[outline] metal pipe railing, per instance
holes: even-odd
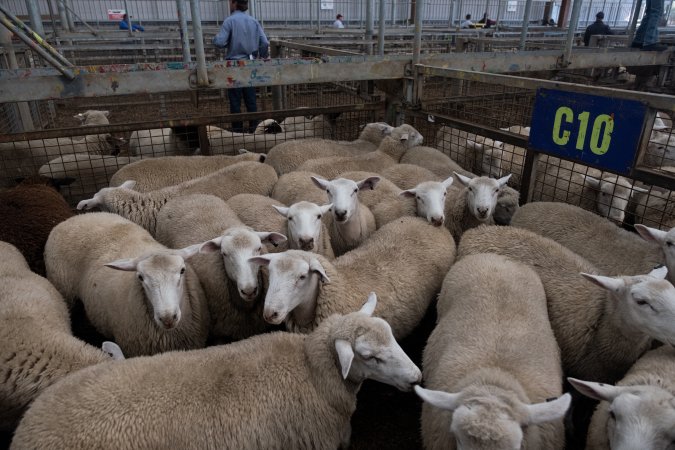
[[[197,63],[197,85],[200,87],[207,87],[209,84],[204,46],[200,7],[200,0],[190,0],[195,50]]]
[[[424,0],[416,0],[415,9],[414,39],[413,50],[413,64],[419,64],[421,51],[422,30],[423,14]]]
[[[63,0],[56,0],[59,2],[63,2],[64,8],[65,6],[66,11],[75,16],[94,36],[98,36],[97,31],[92,27],[81,17]],[[72,29],[74,29],[74,25],[70,16],[71,15],[67,15],[68,21]]]
[[[584,0],[574,0],[570,22],[568,28],[566,40],[565,50],[564,57],[564,64],[568,65],[570,62],[574,40],[575,35],[578,25],[582,2]]]
[[[42,37],[46,35],[43,26],[38,3],[37,4],[37,0],[26,0],[26,3],[30,19],[31,24],[31,28],[38,34]]]
[[[185,0],[176,0],[177,12],[178,17],[180,25],[180,29],[182,46],[183,62],[187,64],[191,62],[190,43],[189,32],[188,28],[187,15],[187,11],[186,7]]]
[[[383,56],[384,54],[385,25],[385,0],[379,0],[378,23],[378,55]]]
[[[527,31],[528,33],[529,22],[532,6],[533,0],[527,0],[526,2],[520,39],[519,48],[521,51],[525,50]]]

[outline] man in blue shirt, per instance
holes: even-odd
[[[127,14],[124,14],[123,18],[119,23],[119,29],[122,30],[128,30],[129,28],[128,18]],[[132,24],[132,31],[137,31],[144,32],[144,27],[141,25],[136,24]]]
[[[259,58],[269,58],[269,42],[260,24],[256,19],[244,13],[248,10],[248,0],[230,0],[230,16],[224,21],[220,30],[213,40],[213,44],[219,48],[227,48],[226,60],[250,60]],[[256,100],[256,91],[254,87],[228,89],[228,95],[231,113],[240,113],[242,96],[248,113],[257,111]],[[233,122],[232,130],[236,132],[243,132],[243,124],[239,122]],[[257,120],[250,123],[252,130],[257,124]]]

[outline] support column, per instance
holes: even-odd
[[[385,0],[379,0],[378,23],[378,55],[383,56],[384,54],[385,30]]]
[[[7,57],[9,65],[9,69],[19,69],[18,63],[16,57],[12,44],[12,34],[9,30],[2,26],[0,26],[0,46],[4,47]],[[17,107],[23,128],[23,132],[31,131],[35,129],[30,110],[28,102],[16,102]],[[5,17],[1,14],[0,12],[0,17]]]
[[[572,47],[574,42],[574,38],[577,27],[581,9],[581,5],[583,0],[574,0],[570,22],[567,35],[564,58],[564,63],[569,66],[572,51]]]
[[[366,42],[367,54],[372,55],[373,53],[373,46],[372,42],[373,38],[374,22],[374,17],[373,4],[374,0],[366,0],[366,19],[365,38]]]
[[[69,20],[68,22],[66,10],[62,0],[56,0],[57,7],[60,21],[61,28],[65,31],[68,32],[72,31],[69,25]]]
[[[37,0],[26,0],[26,3],[30,19],[31,27],[37,34],[44,38],[45,34],[40,13],[39,6]]]
[[[75,31],[75,25],[70,10],[72,10],[72,4],[71,0],[62,0],[64,1],[66,12],[65,10],[66,17],[67,23],[68,21],[68,26],[71,31]]]
[[[522,27],[519,45],[519,49],[524,52],[526,43],[526,38],[528,30],[530,16],[533,0],[527,0],[526,2],[524,14]]]
[[[187,16],[187,10],[185,0],[176,0],[177,12],[178,17],[180,25],[181,40],[182,44],[183,63],[188,64],[191,62],[190,44],[190,40],[189,36]]]
[[[635,34],[637,26],[637,22],[640,17],[640,12],[642,5],[642,0],[635,0],[632,14],[633,14],[627,34],[629,43],[633,41]]]
[[[199,87],[208,87],[209,83],[207,71],[202,28],[200,8],[200,0],[191,0],[191,10],[194,42],[197,62],[197,83]]]

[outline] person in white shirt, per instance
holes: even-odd
[[[343,16],[340,14],[339,13],[336,17],[336,19],[333,24],[333,27],[336,28],[341,29],[345,28],[345,27],[342,21]]]
[[[471,28],[475,28],[475,27],[474,23],[470,20],[471,18],[471,14],[467,14],[465,17],[465,20],[460,24],[460,28],[465,29]]]

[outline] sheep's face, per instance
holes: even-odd
[[[518,201],[519,197],[517,192],[508,192],[509,190],[513,191],[513,189],[508,187],[502,187],[500,190],[493,215],[494,222],[499,225],[510,225],[512,218],[517,211],[519,207]]]
[[[646,240],[656,242],[660,247],[665,257],[666,265],[668,269],[668,279],[672,281],[675,270],[675,228],[673,228],[667,232],[653,228],[650,228],[643,225],[636,225],[635,228],[638,233]]]
[[[288,207],[273,207],[282,215],[287,218],[287,226],[289,242],[289,248],[317,252],[321,238],[322,218],[326,213],[330,211],[332,204],[320,206],[310,202],[302,201]]]
[[[294,313],[295,321],[303,324],[311,322],[314,318],[314,311],[319,290],[320,281],[329,281],[319,261],[302,251],[292,250],[283,253],[266,255],[261,257],[251,258],[251,262],[261,265],[267,265],[269,272],[269,284],[264,304],[263,315],[264,320],[271,324],[277,325],[283,323],[290,313]]]
[[[659,386],[651,385],[616,386],[600,383],[573,379],[569,379],[573,386],[580,392],[586,396],[598,400],[608,402],[599,406],[599,411],[606,411],[607,415],[606,430],[611,449],[626,450],[639,448],[648,449],[672,450],[675,446],[675,397],[668,391]]]
[[[495,178],[501,175],[502,171],[502,161],[504,146],[502,142],[497,141],[491,142],[492,146],[485,149],[482,154],[481,171],[484,176],[495,177]],[[489,145],[486,139],[486,145]],[[479,145],[484,146],[481,144],[476,144]]]
[[[635,192],[646,192],[645,189],[634,187],[628,180],[623,177],[608,175],[599,180],[589,176],[583,176],[585,185],[589,186],[597,191],[595,200],[596,208],[599,214],[603,216],[619,222],[623,222],[630,197]]]
[[[456,173],[455,174],[466,187],[466,206],[469,211],[475,218],[481,222],[489,222],[492,217],[497,201],[500,189],[508,182],[510,175],[499,179],[484,177],[469,178]]]
[[[645,275],[617,277],[610,277],[582,274],[585,278],[608,291],[612,297],[623,327],[629,332],[644,334],[665,343],[675,344],[675,294],[675,289],[671,283],[664,279],[668,271],[667,267],[660,267]]]
[[[445,217],[445,202],[447,195],[447,188],[453,183],[453,177],[450,177],[442,182],[430,181],[421,183],[413,189],[403,191],[399,194],[406,197],[415,198],[416,202],[418,216],[426,219],[427,221],[435,226],[443,226]]]
[[[360,205],[358,197],[358,190],[367,188],[374,189],[380,179],[379,177],[370,177],[357,182],[343,178],[339,178],[329,181],[316,177],[312,177],[313,182],[320,188],[325,190],[327,194],[329,203],[333,205],[332,207],[333,217],[337,223],[345,223],[358,214],[358,210]]]
[[[239,297],[246,302],[252,302],[257,298],[260,291],[258,276],[260,266],[250,262],[250,258],[260,255],[263,251],[262,242],[270,242],[274,244],[285,241],[286,237],[277,233],[256,232],[244,227],[234,227],[229,229],[221,236],[203,244],[202,251],[220,250],[227,277],[236,283]]]
[[[422,144],[423,142],[423,136],[413,127],[407,124],[404,124],[400,126],[395,128],[391,131],[390,136],[397,141],[403,144],[406,149],[409,149]]]
[[[647,152],[650,156],[650,159],[656,161],[658,166],[670,166],[675,165],[675,135],[670,135],[666,133],[658,131],[653,131],[650,138],[650,142],[648,143]]]

